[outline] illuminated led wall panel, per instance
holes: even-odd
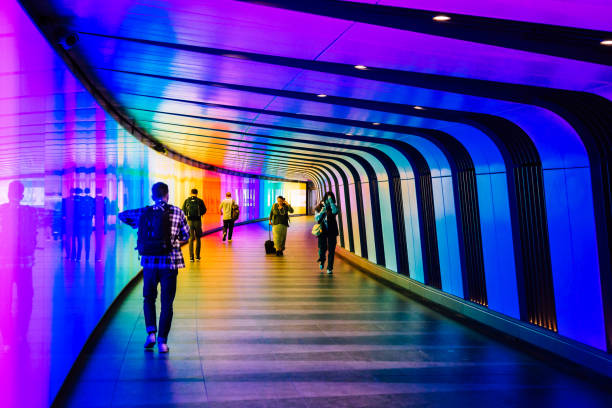
[[[163,181],[170,185],[170,201],[180,206],[192,188],[198,188],[209,209],[204,220],[204,229],[218,228],[223,224],[217,207],[227,191],[231,192],[241,207],[240,222],[267,217],[277,195],[284,195],[293,205],[298,215],[306,212],[306,184],[244,177],[200,169],[171,159],[147,147],[132,136],[104,111],[68,70],[15,1],[0,2],[0,45],[3,55],[0,65],[0,232],[4,244],[0,256],[0,399],[2,407],[44,407],[49,406],[90,333],[113,300],[141,268],[135,248],[136,235],[133,230],[117,221],[117,212],[150,204],[150,187],[154,182]]]

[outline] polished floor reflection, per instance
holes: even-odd
[[[169,355],[143,351],[144,327],[141,305],[141,286],[137,287],[123,304],[91,354],[67,405],[73,407],[143,406],[214,407],[399,407],[498,406],[511,407],[612,406],[612,395],[463,326],[380,284],[338,260],[333,277],[319,274],[316,263],[316,242],[310,234],[310,218],[296,218],[290,226],[285,257],[265,256],[263,243],[267,236],[267,225],[257,224],[236,228],[233,242],[223,244],[218,234],[206,237],[203,243],[203,260],[180,272]]]

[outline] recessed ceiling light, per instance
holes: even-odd
[[[612,39],[608,40],[604,40],[600,42],[601,45],[608,46],[612,46]]]
[[[328,96],[325,94],[318,94],[317,97],[322,98],[324,98]]]
[[[345,135],[350,136],[354,135],[351,133],[345,133]]]
[[[375,126],[377,126],[381,124],[378,122],[375,122],[371,123]]]
[[[434,22],[435,21],[442,22],[451,20],[451,17],[444,15],[437,15],[433,17]]]
[[[353,67],[359,70],[367,70],[368,68],[366,66],[362,65],[356,65]]]
[[[426,109],[420,106],[414,106],[413,108],[416,110],[423,110]]]

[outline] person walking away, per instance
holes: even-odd
[[[204,216],[207,210],[204,201],[197,197],[199,191],[195,188],[191,190],[191,196],[185,200],[182,209],[186,216],[188,221],[190,238],[189,236],[189,247],[190,261],[194,263],[194,240],[195,242],[195,260],[200,261],[201,247],[201,238],[203,234],[202,227],[202,221],[201,217]]]
[[[108,216],[110,204],[109,199],[102,194],[102,188],[96,188],[95,205],[95,214],[94,218],[95,228],[95,238],[96,242],[95,251],[95,258],[96,262],[102,262],[103,246],[104,239],[108,229]]]
[[[9,202],[0,206],[0,235],[4,239],[2,251],[0,251],[0,273],[2,280],[0,284],[0,332],[5,346],[18,346],[26,341],[32,313],[32,306],[34,293],[32,269],[34,264],[37,242],[39,218],[36,209],[30,206],[21,204],[24,198],[25,187],[21,181],[15,180],[10,183],[8,189],[8,196]],[[17,297],[15,315],[13,312],[14,286]]]
[[[76,249],[77,245],[76,226],[76,220],[75,218],[76,212],[75,208],[78,197],[76,188],[71,188],[68,197],[62,199],[62,220],[64,235],[63,246],[64,244],[66,255],[66,259],[72,260],[76,260]]]
[[[78,247],[76,256],[76,260],[81,261],[83,246],[85,247],[85,260],[89,262],[90,253],[91,235],[93,231],[93,218],[95,214],[95,199],[90,195],[91,191],[88,187],[84,190],[85,195],[78,195],[75,204],[76,233],[78,242]],[[76,194],[80,194],[84,191],[78,188]]]
[[[222,200],[219,206],[219,210],[223,216],[223,241],[226,241],[226,238],[231,243],[233,233],[234,225],[239,213],[239,208],[235,201],[233,200],[230,192],[226,192],[226,198]]]
[[[273,206],[270,213],[269,224],[273,226],[273,239],[275,244],[276,254],[278,256],[283,256],[283,252],[285,249],[286,238],[289,225],[289,213],[293,213],[294,211],[290,204],[286,202],[283,196],[278,196],[277,201]]]
[[[64,233],[63,230],[63,221],[62,217],[63,201],[61,193],[57,193],[57,200],[53,206],[52,215],[52,234],[54,241],[62,238]]]
[[[315,209],[315,220],[322,225],[323,232],[318,236],[319,260],[321,272],[325,268],[326,256],[327,254],[327,274],[332,275],[335,255],[335,250],[339,233],[337,218],[338,210],[333,192],[327,192],[323,199]]]
[[[143,293],[144,301],[143,305],[146,328],[148,334],[144,346],[148,350],[152,349],[156,342],[160,353],[166,353],[170,350],[167,344],[173,315],[173,303],[176,292],[178,269],[186,267],[180,247],[189,240],[189,229],[186,217],[181,209],[168,203],[169,199],[169,188],[165,183],[159,182],[152,185],[152,197],[154,205],[142,208],[125,211],[119,214],[119,219],[123,222],[138,230],[138,239],[137,248],[141,257],[141,264],[143,268]],[[156,323],[156,301],[158,283],[161,288],[161,311],[159,321],[159,329]]]

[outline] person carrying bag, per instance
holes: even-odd
[[[223,219],[223,241],[226,241],[226,239],[230,242],[232,241],[233,231],[235,223],[239,216],[239,207],[236,202],[232,198],[231,192],[226,192],[226,198],[222,200],[219,206],[219,211],[221,212]]]
[[[277,196],[277,202],[272,207],[269,218],[269,224],[272,225],[274,241],[277,256],[283,256],[283,252],[285,247],[287,232],[289,225],[289,213],[293,213],[294,210],[289,203],[287,203],[283,196]]]
[[[199,261],[201,252],[201,237],[203,236],[202,225],[202,216],[204,216],[207,210],[203,200],[197,197],[199,191],[195,188],[191,190],[191,196],[185,200],[182,209],[187,218],[190,232],[189,243],[190,262],[194,262],[194,254],[195,256],[195,260]],[[194,251],[194,241],[195,243],[195,254]]]
[[[328,191],[315,209],[315,219],[317,222],[313,228],[313,234],[317,236],[318,242],[318,251],[319,257],[317,261],[322,272],[325,267],[326,257],[327,259],[327,275],[333,274],[333,269],[335,254],[335,250],[337,243],[337,238],[339,234],[337,219],[338,210],[334,194]],[[315,234],[315,230],[319,230],[316,225],[320,225],[320,230],[319,235]]]

